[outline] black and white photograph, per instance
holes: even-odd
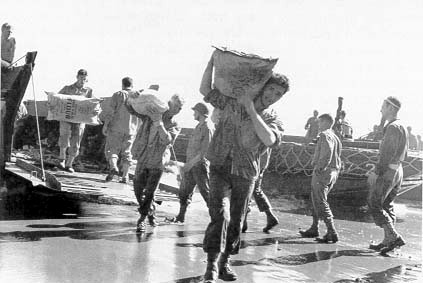
[[[0,5],[1,45],[0,158],[0,282],[21,283],[216,283],[221,282],[260,283],[292,282],[347,283],[422,282],[422,245],[423,125],[421,121],[423,105],[423,0],[363,0],[227,0],[108,0],[3,0]]]

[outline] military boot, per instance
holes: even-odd
[[[219,253],[217,252],[209,252],[211,253],[207,253],[207,268],[204,277],[204,282],[207,283],[215,283],[218,277],[218,261]]]
[[[146,228],[146,222],[145,224],[146,215],[141,215],[137,222],[136,228],[136,232],[139,233],[145,232]]]
[[[170,222],[178,223],[184,223],[185,219],[185,215],[187,210],[188,205],[186,204],[180,204],[179,212],[177,216],[169,219]]]
[[[382,227],[384,231],[384,239],[378,244],[371,243],[368,248],[376,251],[380,251],[382,248],[386,247],[389,241],[389,238],[390,234],[387,227],[385,225]]]
[[[405,242],[401,235],[398,234],[393,225],[393,223],[388,223],[381,226],[385,229],[385,226],[389,234],[389,240],[385,248],[384,246],[380,251],[381,254],[384,255],[389,252],[406,244],[405,243]]]
[[[263,228],[263,232],[267,233],[273,228],[277,225],[279,224],[279,222],[277,218],[273,213],[271,209],[269,209],[265,211],[265,212],[267,216],[267,225]]]
[[[307,238],[315,238],[319,236],[318,227],[318,217],[313,214],[313,222],[310,228],[306,230],[305,231],[301,230],[298,232],[300,233],[302,237]]]
[[[219,274],[218,278],[223,280],[224,281],[233,281],[237,280],[238,277],[236,273],[231,269],[230,264],[230,258],[229,254],[225,253],[223,253],[220,258],[218,267],[219,273]]]
[[[330,219],[325,219],[325,223],[327,227],[327,231],[326,235],[323,236],[323,238],[317,238],[316,241],[322,243],[330,243],[328,242],[336,243],[338,240],[338,235],[334,226],[334,223],[332,218],[328,218]]]

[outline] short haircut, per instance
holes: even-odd
[[[125,87],[131,87],[133,86],[133,82],[132,78],[128,77],[124,77],[122,80],[122,86]]]
[[[333,117],[330,114],[326,113],[321,115],[320,114],[319,119],[326,121],[330,123],[330,125],[333,125],[334,121]]]
[[[183,106],[185,102],[185,101],[182,97],[182,96],[178,94],[174,94],[171,98],[171,101],[178,103],[181,106]]]
[[[84,69],[80,69],[79,71],[78,69],[77,76],[87,76],[88,74],[86,70]]]
[[[398,111],[401,107],[401,103],[398,98],[393,96],[390,96],[386,98],[385,101],[396,110],[397,113]]]
[[[273,73],[269,80],[265,83],[268,84],[272,84],[270,83],[276,84],[284,88],[285,90],[284,94],[289,91],[290,87],[289,83],[289,79],[284,75],[277,73]]]
[[[13,27],[8,23],[4,23],[2,26],[2,31],[7,30],[5,29],[10,29]]]

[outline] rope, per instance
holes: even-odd
[[[44,181],[46,180],[44,166],[42,148],[40,133],[40,130],[38,113],[37,106],[37,102],[35,94],[35,89],[33,75],[33,69],[32,64],[30,64],[31,72],[31,77],[32,87],[34,99],[35,112],[36,118],[37,130],[38,144],[39,142],[40,158],[41,168],[42,172],[42,176],[41,180]]]
[[[22,59],[26,57],[27,56],[25,53],[25,55],[21,57],[9,65],[11,66],[15,64],[21,60]],[[32,71],[32,68],[31,69]]]
[[[311,164],[315,148],[294,143],[283,143],[281,147],[273,150],[271,160],[270,159],[269,171],[277,172],[282,175],[289,174],[303,174],[307,176],[311,176],[313,171],[313,167]],[[356,148],[354,149],[346,148],[342,150],[341,158],[343,165],[341,172],[341,176],[348,177],[354,177],[363,178],[369,170],[375,167],[378,161],[378,150],[368,150]],[[422,172],[422,168],[421,157],[415,156],[408,156],[402,163],[404,171],[404,178],[408,178],[415,175],[421,176]]]

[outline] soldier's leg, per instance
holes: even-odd
[[[318,202],[319,187],[318,186],[318,176],[313,172],[311,184],[311,192],[310,196],[312,204],[313,209],[312,213],[313,221],[311,227],[305,231],[301,230],[298,232],[300,233],[302,237],[311,238],[317,237],[319,236],[318,227],[319,215],[318,206],[317,202]]]
[[[65,165],[66,155],[66,151],[69,146],[70,146],[71,128],[71,123],[60,121],[59,124],[59,135],[58,143],[60,151],[59,154],[60,164],[59,164],[62,168],[60,169],[64,169]]]
[[[267,221],[266,225],[263,229],[263,232],[267,233],[270,230],[274,227],[279,224],[279,220],[277,218],[274,214],[269,200],[262,190],[262,183],[263,175],[261,174],[255,183],[255,186],[253,192],[253,196],[258,207],[260,212],[265,212],[267,217]]]
[[[326,170],[319,178],[319,182],[318,186],[319,188],[317,196],[319,197],[317,202],[318,206],[319,214],[325,223],[327,227],[327,234],[323,237],[322,242],[332,242],[334,243],[338,241],[338,235],[334,225],[333,215],[328,202],[327,197],[336,182],[339,173],[335,170]]]
[[[195,186],[195,181],[193,175],[192,169],[189,171],[184,173],[184,175],[182,183],[179,192],[179,196],[180,206],[178,215],[170,220],[172,222],[179,222],[183,223],[185,219],[185,217],[186,211],[188,206],[191,201],[192,196]]]
[[[80,124],[74,123],[73,123],[71,127],[71,132],[72,130],[70,141],[69,156],[66,162],[66,167],[70,172],[74,171],[73,169],[73,165],[74,159],[78,156],[80,147],[81,140],[82,140],[85,127],[85,124],[81,123]]]
[[[204,276],[205,280],[209,280],[209,282],[214,282],[217,278],[217,261],[220,253],[224,251],[225,249],[227,235],[227,231],[230,219],[230,197],[231,191],[229,175],[230,177],[230,165],[225,166],[210,166],[210,183],[209,206],[210,221],[205,232],[203,243],[203,250],[208,254],[208,262],[206,272]]]
[[[386,229],[389,236],[388,238],[389,240],[386,245],[386,247],[381,248],[381,254],[384,254],[404,245],[405,245],[405,242],[401,235],[397,232],[394,225],[395,223],[395,215],[393,212],[393,202],[395,198],[402,183],[403,178],[403,174],[402,167],[395,170],[388,169],[389,173],[393,176],[391,178],[392,182],[391,185],[392,189],[386,197],[383,203],[384,210],[386,217],[390,221],[384,221],[387,222],[382,225],[384,229]],[[391,210],[387,210],[388,207]]]
[[[111,130],[106,138],[105,151],[105,155],[107,160],[109,164],[109,173],[106,177],[106,181],[110,181],[112,180],[114,175],[118,173],[118,169],[117,165],[118,161],[118,156],[120,152],[121,142],[121,135],[118,133],[114,133]]]
[[[226,245],[224,253],[222,253],[219,263],[219,278],[225,281],[237,280],[237,275],[230,267],[230,263],[229,259],[230,255],[239,253],[242,224],[254,189],[255,180],[249,180],[238,176],[232,175],[231,180],[232,191],[230,201],[230,222],[228,228],[228,232]]]
[[[141,210],[141,207],[143,207],[145,201],[144,190],[146,186],[147,182],[148,174],[148,170],[144,168],[143,168],[137,164],[137,166],[135,172],[133,184],[134,188],[134,192],[139,206],[138,210],[140,214],[140,217],[137,222],[137,232],[141,232],[145,231],[145,219],[147,215],[148,214],[143,214],[143,210]]]
[[[129,181],[129,169],[132,163],[132,155],[131,150],[134,137],[130,135],[124,135],[123,145],[121,149],[121,158],[122,174],[122,178],[121,183],[128,183]]]
[[[199,191],[208,206],[210,188],[209,179],[209,170],[208,165],[202,162],[201,162],[191,168],[192,174],[192,176]]]

